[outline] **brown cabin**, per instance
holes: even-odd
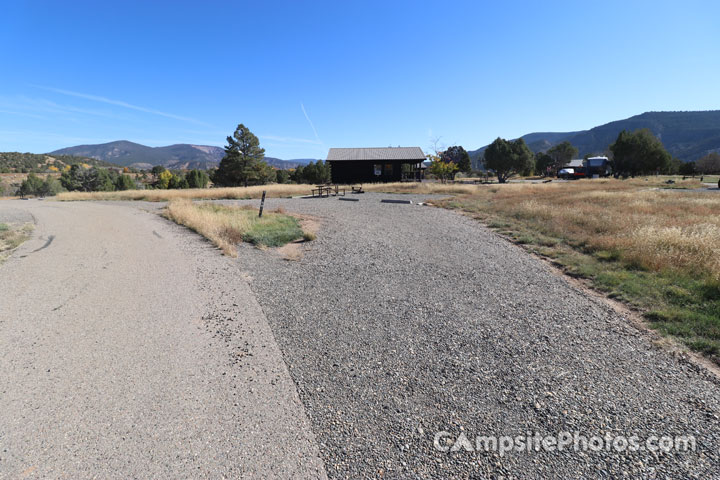
[[[332,182],[336,184],[370,183],[379,182],[395,182],[405,180],[416,180],[422,177],[422,162],[426,159],[420,147],[388,147],[386,148],[331,148],[328,153],[327,160],[331,167],[331,174]]]

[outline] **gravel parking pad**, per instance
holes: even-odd
[[[358,202],[339,202],[337,198],[272,200],[265,207],[318,216],[323,224],[316,241],[305,244],[301,261],[290,261],[249,246],[240,249],[238,264],[251,278],[251,286],[268,318],[313,425],[329,476],[336,478],[455,478],[508,476],[522,478],[576,478],[580,476],[686,477],[707,478],[720,475],[718,449],[720,445],[719,396],[716,379],[658,348],[607,305],[580,292],[532,256],[468,218],[434,207],[380,203],[380,198],[401,198],[421,201],[428,197],[367,194]],[[617,452],[612,450],[513,452],[442,452],[434,447],[433,438],[443,430],[454,440],[464,433],[474,445],[476,436],[556,435],[572,431],[584,436],[638,436],[644,442],[649,436],[693,435],[696,440],[696,452]]]

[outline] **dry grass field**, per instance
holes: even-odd
[[[176,199],[169,202],[165,213],[166,217],[197,232],[207,238],[226,254],[232,256],[237,256],[236,245],[244,241],[258,245],[267,246],[281,246],[287,243],[304,237],[311,239],[309,235],[304,234],[297,219],[280,211],[264,212],[262,218],[258,218],[258,210],[251,207],[244,207],[220,205],[207,203],[196,203],[186,199]]]
[[[589,279],[595,287],[642,310],[653,327],[679,338],[690,347],[706,353],[716,360],[720,359],[720,195],[716,192],[656,188],[650,180],[583,180],[574,182],[527,185],[517,184],[479,188],[474,193],[457,196],[440,202],[443,207],[463,210],[533,251],[552,259],[570,274]],[[686,186],[692,188],[696,182],[688,181]]]
[[[263,190],[267,190],[267,195],[273,197],[286,197],[309,194],[312,187],[308,185],[284,184],[275,184],[260,186],[197,189],[151,190],[134,190],[103,192],[66,192],[58,194],[56,198],[61,201],[108,200],[123,201],[134,201],[138,200],[158,202],[184,199],[191,200],[236,199],[245,199],[260,198]]]
[[[309,195],[313,186],[306,184],[270,184],[260,186],[193,189],[165,190],[133,190],[106,192],[64,192],[57,195],[56,199],[62,201],[85,201],[89,200],[104,201],[149,201],[160,202],[181,199],[195,200],[246,199],[260,198],[264,190],[268,197],[287,197]],[[459,183],[410,182],[363,184],[363,190],[373,192],[423,194],[446,194],[450,195],[471,194],[489,186]],[[700,188],[702,185],[698,179],[681,180],[680,177],[650,177],[624,182],[638,186],[659,186],[663,188]],[[664,184],[669,178],[677,182],[672,185]],[[344,186],[348,192],[351,186]]]
[[[305,184],[271,184],[260,186],[195,189],[165,190],[135,190],[104,192],[66,192],[58,194],[56,198],[61,201],[111,200],[120,201],[133,201],[138,200],[159,202],[182,199],[193,200],[238,199],[247,199],[260,198],[263,191],[267,191],[267,197],[285,197],[309,195],[313,186]],[[453,194],[472,193],[477,187],[473,185],[429,183],[399,183],[367,184],[362,187],[367,191],[398,193],[438,194]],[[350,190],[350,186],[346,186],[346,190]]]

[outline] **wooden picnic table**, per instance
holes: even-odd
[[[323,184],[321,185],[316,185],[314,189],[312,189],[312,196],[320,196],[318,197],[327,196],[329,197],[332,193],[335,197],[339,195],[345,196],[345,189],[338,186],[340,185]]]
[[[314,189],[312,189],[312,196],[320,196],[318,197],[326,196],[330,197],[331,187],[325,184],[321,185],[316,185]]]

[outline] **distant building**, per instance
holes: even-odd
[[[385,148],[331,148],[328,153],[327,160],[331,167],[332,182],[342,184],[382,182],[391,182],[405,180],[413,180],[421,178],[422,164],[426,158],[422,151],[419,147],[389,147]]]
[[[564,168],[568,168],[581,169],[584,167],[584,159],[574,159],[564,166]]]

